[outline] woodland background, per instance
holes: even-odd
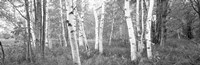
[[[1,50],[3,47],[3,51],[0,52],[1,57],[0,58],[1,62],[0,65],[199,65],[200,63],[200,18],[200,0],[0,0],[0,40],[2,43]],[[149,43],[151,48],[150,50],[151,55],[149,57],[147,49]],[[133,31],[130,31],[131,26],[126,23],[131,22]],[[137,49],[132,47],[133,41]],[[148,14],[151,9],[152,9],[152,14]],[[134,33],[131,36],[130,32]],[[134,38],[136,40],[129,40]],[[130,18],[131,21],[126,19]],[[144,34],[144,39],[142,35],[142,34]],[[132,50],[136,50],[133,53]],[[133,59],[134,56],[137,59]],[[98,25],[100,27],[95,27]],[[152,8],[150,6],[153,5]],[[145,36],[149,35],[149,37]]]

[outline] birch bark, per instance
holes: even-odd
[[[131,61],[136,61],[137,57],[136,54],[137,50],[136,45],[136,39],[134,38],[136,38],[134,33],[135,33],[133,26],[133,25],[130,13],[131,9],[130,11],[130,0],[125,0],[125,4],[124,2],[125,6],[124,5],[125,9],[125,15],[127,24],[129,37],[130,46],[131,52],[130,50],[131,54]]]

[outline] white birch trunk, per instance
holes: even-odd
[[[113,31],[114,21],[115,21],[113,17],[111,28],[111,32],[109,40],[109,45],[111,45],[112,41]],[[120,35],[121,33],[121,26],[120,28]],[[114,15],[114,14],[113,13],[113,15]]]
[[[82,7],[81,5],[82,9],[81,10],[81,15],[80,16],[78,15],[80,21],[79,24],[79,45],[82,46],[83,46],[83,41],[84,43],[84,45],[86,48],[87,51],[88,44],[86,34],[84,28],[84,23],[83,25],[84,19],[84,15],[85,11],[84,10],[85,4],[84,0],[82,0],[81,3]]]
[[[136,25],[137,31],[137,35],[138,43],[137,41],[138,48],[137,46],[138,50],[138,53],[139,51],[138,56],[141,57],[141,53],[143,49],[142,48],[142,44],[140,39],[141,37],[140,30],[141,32],[140,27],[140,0],[136,0]]]
[[[69,19],[69,23],[73,26],[69,27],[69,37],[70,35],[72,36],[68,38],[70,38],[70,43],[72,54],[72,56],[73,62],[78,63],[76,64],[81,65],[79,54],[79,50],[77,42],[77,38],[76,33],[77,33],[76,28],[76,22],[77,22],[75,18],[75,14],[74,16],[75,11],[72,11],[73,7],[76,7],[76,0],[72,1],[74,0],[70,1],[69,5],[70,5],[68,8],[67,16],[68,14],[67,19],[68,21]],[[74,6],[71,5],[74,4]],[[69,13],[72,12],[74,13]]]
[[[149,6],[147,20],[146,25],[146,29],[148,33],[147,32],[146,37],[147,41],[146,39],[147,45],[147,57],[150,59],[152,59],[152,50],[151,43],[152,45],[151,38],[151,28],[152,16],[154,4],[154,0],[150,0],[150,5]]]
[[[145,14],[144,5],[144,0],[141,0],[141,11],[142,9],[141,18],[141,26],[142,24],[141,35],[140,40],[141,42],[140,43],[142,47],[141,48],[141,53],[143,53],[143,49],[145,48],[144,42],[145,36],[144,38],[145,34],[145,24],[144,26],[145,22],[144,18]]]
[[[88,50],[88,43],[86,34],[84,29],[83,22],[82,24],[83,28],[82,26],[83,30],[83,35],[84,43],[86,47],[86,50]]]
[[[140,0],[136,0],[136,23],[137,33],[137,37],[140,37]],[[138,43],[140,42],[139,40]]]
[[[68,20],[71,22],[72,26],[71,32],[70,30],[72,36],[71,39],[73,41],[72,46],[74,47],[70,48],[74,51],[71,53],[75,54],[73,55],[74,59],[73,57],[74,62],[78,63],[78,65],[81,65],[80,60],[79,54],[79,50],[78,45],[76,39],[77,41],[77,38],[76,33],[77,35],[76,26],[76,22],[75,17],[72,13],[72,16],[69,16],[74,18],[69,18],[72,20]]]
[[[36,40],[35,36],[36,38],[34,31],[34,24],[33,20],[35,19],[30,19],[30,26],[31,38],[32,38],[31,42],[31,46],[34,47],[36,46],[35,42]],[[33,1],[30,1],[30,5],[31,3],[30,8],[29,10],[33,10],[35,8],[31,5],[33,5]],[[30,18],[32,18],[34,14],[34,12],[30,12],[29,15],[30,13]],[[15,13],[14,12],[14,14],[15,14]],[[16,19],[16,16],[15,17]]]
[[[125,0],[125,4],[124,2],[125,6],[125,13],[127,25],[128,29],[129,37],[131,52],[130,50],[131,54],[131,61],[135,61],[137,58],[136,54],[137,50],[136,45],[136,39],[134,38],[136,38],[134,34],[136,32],[134,30],[132,21],[130,13],[131,9],[130,11],[130,0]]]
[[[46,32],[45,39],[46,42],[44,43],[48,43],[47,47],[48,47],[50,43],[49,38],[49,30],[48,32],[49,28],[49,15],[48,12],[49,14],[48,9],[49,4],[48,6],[49,2],[48,1],[50,0],[47,0],[46,6],[47,4],[46,9],[46,25],[45,30],[46,31],[45,34]]]
[[[102,53],[103,53],[103,31],[104,21],[105,7],[105,1],[103,0],[102,9],[101,18],[99,30],[99,52]]]
[[[78,36],[79,34],[78,38],[79,40],[78,39],[79,43],[79,46],[83,46],[83,27],[82,29],[83,25],[82,27],[83,20],[84,19],[80,18],[79,25],[79,29],[78,33],[79,31]]]
[[[99,31],[98,28],[99,30],[99,25],[97,12],[95,7],[95,3],[93,1],[93,12],[95,20],[95,48],[97,51],[99,44]]]
[[[67,48],[67,43],[66,39],[65,35],[66,37],[65,33],[65,29],[64,25],[63,16],[62,7],[63,9],[62,4],[62,0],[60,0],[60,15],[61,19],[60,20],[62,28],[62,36],[64,43],[64,44]]]
[[[34,25],[33,21],[30,25],[31,25],[31,29],[32,41],[31,45],[34,47],[36,46],[35,42],[36,40],[34,31],[33,27],[34,29],[34,27],[33,23]]]

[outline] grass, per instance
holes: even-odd
[[[158,47],[154,46],[153,49],[153,54],[154,56],[152,60],[149,60],[145,58],[141,58],[138,64],[141,65],[200,65],[200,45],[194,43],[189,40],[183,39],[174,39],[172,38],[167,40],[167,43],[165,43],[164,47]],[[5,48],[6,58],[6,62],[5,60],[6,65],[75,65],[72,61],[71,52],[70,47],[55,47],[52,49],[46,48],[45,51],[45,60],[43,61],[38,57],[39,55],[34,52],[33,58],[33,62],[31,63],[27,63],[25,59],[25,54],[24,47],[19,45],[12,45],[14,43],[7,41],[3,41],[4,45],[10,44],[10,43],[12,44]],[[90,45],[90,51],[81,50],[84,48],[80,47],[80,56],[82,65],[134,65],[130,60],[130,51],[129,44],[127,41],[123,42],[120,41],[122,40],[114,40],[111,46],[107,45],[105,41],[104,44],[104,52],[103,54],[99,54],[97,50],[94,50],[94,41],[90,42],[89,47]],[[0,54],[1,56],[1,51]]]

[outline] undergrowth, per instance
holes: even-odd
[[[141,58],[138,63],[138,65],[200,65],[200,49],[199,44],[194,43],[189,40],[181,39],[169,39],[168,38],[167,43],[165,43],[163,47],[157,46],[153,46],[153,54],[154,56],[152,60],[149,60],[145,58]],[[33,61],[30,63],[29,64],[26,60],[26,56],[25,51],[26,53],[24,46],[16,45],[14,46],[10,46],[5,48],[5,52],[6,56],[5,63],[7,65],[75,65],[72,61],[71,52],[70,47],[56,47],[52,49],[46,48],[45,51],[45,59],[43,60],[39,57],[40,53],[34,51],[37,51],[33,49],[34,53],[33,51],[32,57]],[[110,46],[106,44],[104,44],[104,52],[103,54],[99,54],[98,51],[93,49],[94,44],[90,44],[90,49],[87,51],[83,49],[85,48],[80,47],[80,56],[82,65],[137,65],[130,61],[130,52],[129,43],[121,42],[114,41]],[[0,53],[1,55],[1,51]]]

